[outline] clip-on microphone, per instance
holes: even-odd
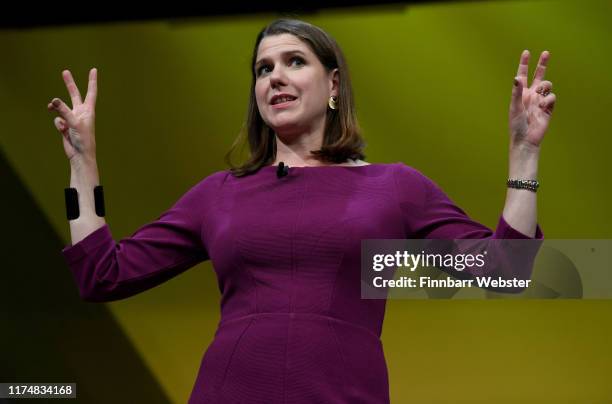
[[[287,176],[289,172],[289,166],[287,166],[282,162],[280,162],[278,166],[277,173],[277,177],[280,178],[284,176]]]

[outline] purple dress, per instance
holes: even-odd
[[[530,238],[508,225],[501,214],[495,231],[471,219],[430,179],[404,163],[380,164],[358,166],[290,167],[288,176],[277,178],[277,166],[267,166],[250,176],[235,179],[228,170],[216,172],[202,179],[156,220],[141,227],[131,236],[115,242],[107,224],[72,246],[66,246],[62,252],[72,272],[82,300],[100,302],[122,299],[154,287],[207,259],[212,261],[221,293],[221,318],[214,339],[203,356],[189,403],[389,403],[388,373],[380,339],[386,300],[360,299],[360,255],[362,239],[434,238],[439,239],[481,238]],[[544,239],[538,224],[535,238]]]

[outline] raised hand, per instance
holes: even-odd
[[[54,119],[55,126],[63,136],[63,144],[66,155],[71,162],[84,158],[90,160],[95,161],[95,108],[97,92],[97,68],[92,68],[89,73],[89,80],[87,94],[83,103],[80,92],[69,70],[63,70],[62,75],[72,102],[72,110],[60,98],[53,98],[47,107],[49,111],[55,111],[60,115]]]
[[[541,53],[531,86],[528,86],[528,74],[529,50],[524,50],[521,55],[517,75],[514,80],[512,95],[509,111],[509,127],[512,144],[516,146],[521,145],[539,148],[549,124],[552,114],[556,99],[556,95],[552,91],[552,82],[544,80],[545,73],[550,54],[547,50]]]

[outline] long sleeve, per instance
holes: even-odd
[[[536,233],[534,238],[528,236],[511,227],[505,220],[501,214],[495,231],[484,225],[473,220],[458,206],[452,201],[436,183],[417,170],[404,164],[400,164],[396,176],[400,205],[408,238],[445,239],[481,239],[485,238],[498,239],[544,239],[543,233],[539,225],[536,226]]]
[[[499,276],[505,279],[515,278],[525,280],[531,279],[534,261],[544,236],[538,223],[535,237],[530,237],[511,227],[501,214],[495,231],[472,219],[446,195],[436,183],[412,167],[400,164],[396,176],[400,207],[407,239],[429,239],[452,240],[466,239],[481,240],[475,243],[469,242],[456,242],[454,253],[470,253],[484,251],[488,253],[486,264],[483,268],[471,268],[460,272],[446,268],[440,269],[458,278],[471,279],[476,276]],[[504,289],[486,288],[490,290],[506,293],[520,293],[524,288],[508,288]],[[502,239],[517,239],[522,241],[502,241]],[[535,241],[527,243],[528,239]]]
[[[102,226],[74,245],[64,246],[62,253],[73,275],[82,299],[86,301],[98,302],[118,300],[134,295],[158,285],[201,262],[209,259],[209,254],[202,235],[202,228],[205,224],[205,219],[225,175],[223,171],[210,175],[202,180],[181,197],[178,201],[154,221],[144,225],[131,235],[115,243],[108,224]]]

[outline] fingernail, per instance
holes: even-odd
[[[514,86],[518,86],[518,81],[516,77],[513,79],[513,82]]]

